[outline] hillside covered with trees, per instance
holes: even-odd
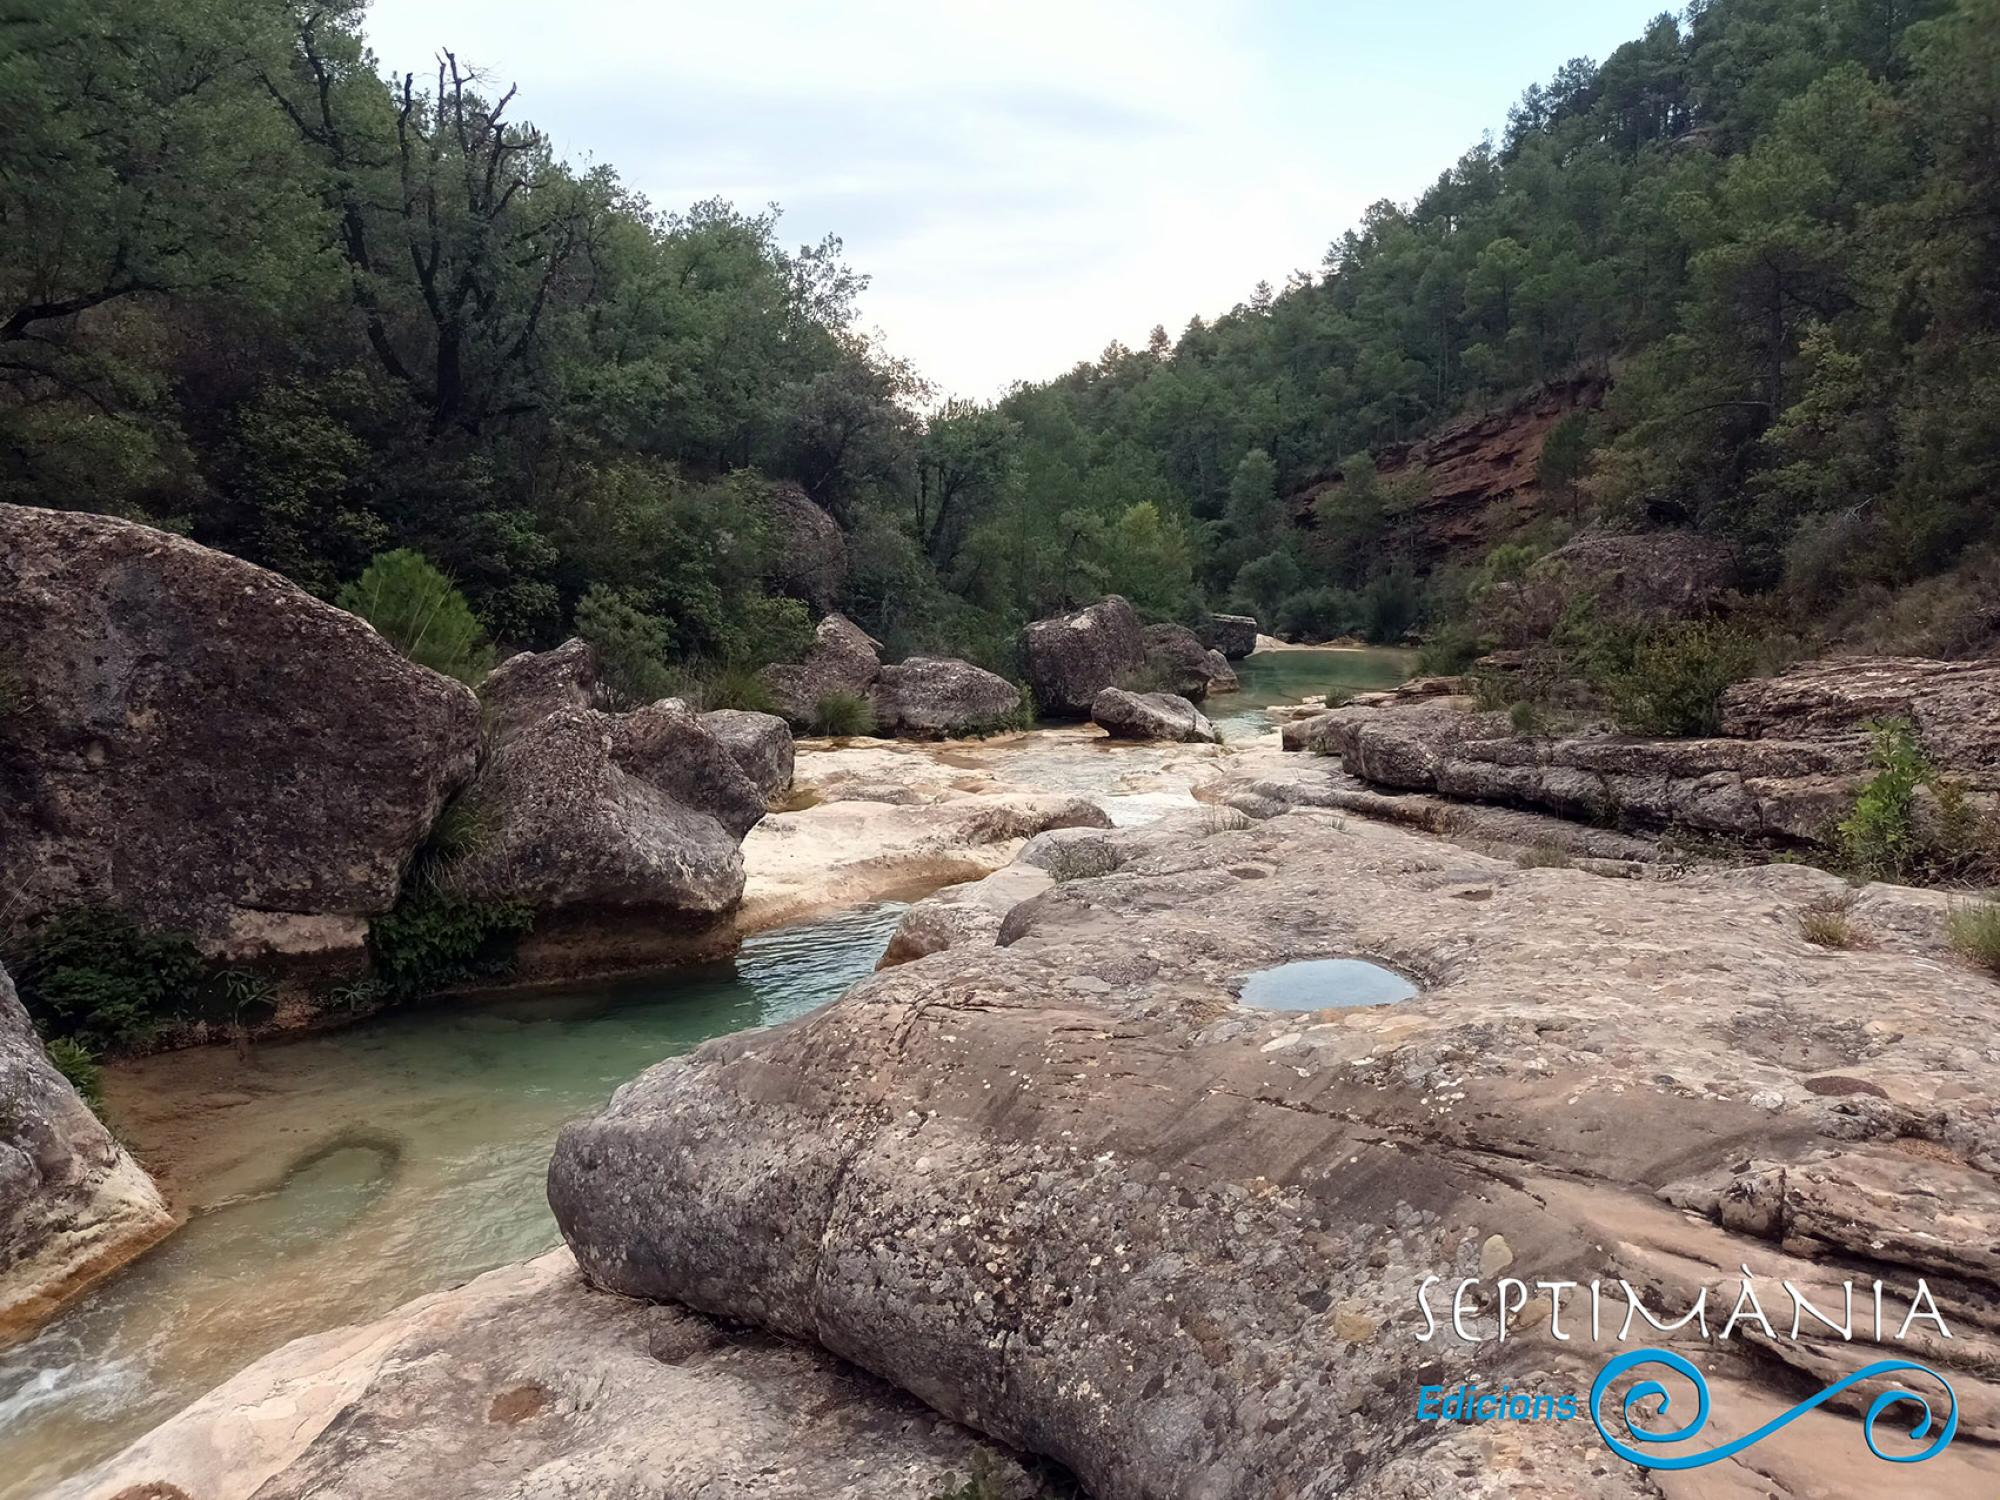
[[[1479,648],[1467,618],[1481,590],[1586,524],[1701,531],[1735,546],[1760,630],[1904,632],[1931,651],[1981,643],[1964,601],[1991,593],[2000,410],[2000,0],[1713,0],[1661,18],[1601,63],[1569,61],[1411,204],[1378,203],[1311,268],[1231,310],[987,404],[945,399],[857,326],[858,275],[835,240],[788,249],[776,217],[712,201],[673,211],[646,202],[606,166],[578,167],[526,119],[527,102],[453,53],[410,73],[368,54],[357,4],[50,0],[0,19],[0,498],[144,518],[284,572],[325,597],[378,598],[387,555],[414,552],[454,580],[471,610],[462,648],[548,644],[579,628],[631,660],[700,678],[794,654],[817,607],[841,606],[896,649],[951,648],[1005,669],[1022,621],[1113,589],[1157,619],[1237,605],[1300,635],[1430,636],[1443,658]],[[1374,454],[1582,373],[1603,378],[1609,397],[1558,422],[1541,453],[1539,515],[1483,556],[1429,544],[1411,520],[1421,475],[1376,473]],[[788,539],[763,497],[795,483],[845,532],[849,565],[832,598],[788,598]]]

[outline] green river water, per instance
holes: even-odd
[[[112,1071],[110,1114],[143,1156],[188,1162],[190,1222],[165,1242],[79,1301],[31,1340],[0,1352],[0,1500],[31,1496],[114,1451],[288,1339],[379,1316],[403,1301],[552,1247],[558,1237],[542,1191],[549,1150],[562,1122],[600,1106],[622,1081],[715,1035],[785,1021],[825,1003],[871,972],[904,907],[885,902],[756,935],[731,960],[628,981],[437,1004],[237,1057],[221,1048],[164,1057]],[[1245,691],[1207,706],[1231,744],[1273,732],[1263,708],[1314,693],[1388,687],[1409,673],[1408,652],[1317,650],[1262,653],[1238,665]],[[1099,795],[1106,758],[1039,746],[1031,735],[1003,771],[1043,790]],[[1121,824],[1159,815],[1186,797],[1129,798],[1111,810]]]

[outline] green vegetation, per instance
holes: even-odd
[[[408,998],[505,972],[511,963],[515,941],[532,927],[533,913],[526,903],[482,901],[450,893],[426,876],[415,878],[394,910],[371,922],[368,941],[381,981],[394,996]],[[374,1000],[373,995],[348,996],[353,1006]]]
[[[1552,842],[1539,842],[1517,854],[1516,863],[1521,869],[1570,868],[1574,862],[1567,850]]]
[[[140,0],[45,0],[10,24],[0,147],[0,500],[89,505],[170,525],[356,604],[418,658],[470,675],[487,641],[546,647],[579,630],[600,644],[611,692],[637,703],[673,683],[793,656],[809,622],[798,592],[845,609],[895,654],[949,651],[1009,674],[1020,622],[1115,589],[1156,620],[1239,604],[1299,636],[1425,637],[1425,670],[1457,670],[1481,648],[1474,602],[1519,573],[1451,550],[1404,446],[1448,422],[1547,388],[1576,398],[1545,434],[1537,527],[1503,543],[1532,558],[1581,525],[1688,528],[1733,542],[1772,615],[1817,632],[1970,651],[1987,639],[1962,606],[1991,588],[2000,469],[2000,211],[1990,125],[2000,107],[2000,0],[1710,0],[1656,20],[1601,62],[1570,60],[1409,203],[1377,202],[1311,267],[1229,309],[985,403],[946,401],[857,326],[858,275],[835,239],[788,248],[776,215],[709,201],[662,213],[601,166],[568,160],[503,91],[450,51],[417,77],[375,71],[356,0],[214,0],[165,12]],[[1624,694],[1631,721],[1700,731],[1732,655],[1715,637],[1643,645],[1675,681]],[[847,533],[848,575],[829,600],[791,576],[813,543],[781,534],[765,496],[794,481]]]
[[[1719,732],[1720,700],[1727,687],[1751,675],[1757,662],[1755,642],[1740,632],[1723,624],[1695,621],[1654,627],[1636,641],[1628,663],[1603,671],[1597,683],[1606,692],[1620,727],[1637,734],[1680,736],[1714,735]]]
[[[820,697],[815,708],[812,727],[815,734],[838,737],[863,736],[872,734],[876,726],[873,710],[866,698],[850,692],[834,691]]]
[[[405,548],[377,555],[357,580],[340,590],[337,604],[369,622],[388,641],[413,661],[475,686],[492,665],[493,652],[485,642],[483,629],[450,579],[433,567],[419,552]]]
[[[1952,946],[1962,957],[2000,976],[2000,902],[1988,900],[1953,911],[1948,918],[1948,935]]]
[[[119,913],[100,907],[77,907],[62,912],[35,928],[8,962],[25,1007],[46,1040],[69,1040],[93,1056],[142,1049],[166,1028],[201,1011],[211,977],[208,966],[187,936],[146,927]]]
[[[1826,948],[1844,950],[1858,946],[1859,935],[1851,919],[1852,896],[1815,901],[1801,912],[1799,919],[1800,934],[1807,942]]]
[[[690,697],[704,711],[727,709],[774,714],[777,710],[769,688],[753,668],[742,664],[726,664],[695,684]]]
[[[72,1086],[83,1101],[93,1112],[102,1115],[104,1107],[101,1066],[95,1054],[85,1045],[73,1038],[59,1037],[47,1043],[46,1050],[50,1061]]]
[[[1991,873],[2000,858],[2000,837],[1957,780],[1938,773],[1924,752],[1910,723],[1899,720],[1873,726],[1874,738],[1871,757],[1878,773],[1859,794],[1850,813],[1836,824],[1833,841],[1846,868],[1862,878],[1901,881],[1960,881]]]

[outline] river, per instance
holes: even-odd
[[[787,1020],[827,1002],[872,970],[904,907],[880,902],[748,937],[732,960],[619,982],[439,1003],[293,1042],[256,1048],[246,1060],[217,1047],[116,1066],[107,1074],[108,1114],[145,1162],[168,1165],[167,1186],[193,1211],[185,1228],[72,1306],[31,1340],[0,1352],[0,1500],[31,1496],[113,1452],[272,1348],[293,1338],[374,1317],[411,1298],[548,1249],[558,1239],[541,1187],[550,1147],[561,1122],[599,1106],[622,1081],[713,1036]],[[1007,776],[1038,788],[1096,797],[1124,824],[1192,803],[1172,747],[1108,747],[1076,730],[1052,730],[1005,749]],[[1391,686],[1411,670],[1408,652],[1318,650],[1262,652],[1238,665],[1244,691],[1207,706],[1230,745],[1273,732],[1264,708],[1308,694]],[[1128,789],[1136,767],[1149,791]]]

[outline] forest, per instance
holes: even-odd
[[[1567,61],[1410,203],[1378,202],[1309,266],[1226,312],[985,403],[949,398],[862,331],[856,303],[867,284],[835,239],[789,246],[776,210],[651,204],[606,166],[577,167],[528,117],[531,99],[461,55],[376,60],[360,5],[319,0],[16,0],[0,30],[0,500],[138,517],[255,561],[374,616],[431,587],[457,611],[447,669],[584,632],[636,677],[701,687],[801,649],[814,607],[839,606],[895,650],[950,650],[1008,671],[1021,622],[1115,590],[1156,620],[1240,608],[1295,636],[1427,640],[1439,666],[1476,653],[1479,591],[1585,526],[1695,530],[1736,547],[1756,628],[1823,643],[1858,635],[1945,650],[1978,634],[1962,617],[2000,588],[1993,559],[2000,456],[2000,0],[1700,0],[1604,58]],[[1433,547],[1412,523],[1417,481],[1375,472],[1382,450],[1583,372],[1606,382],[1606,400],[1559,423],[1542,457],[1543,514],[1484,556]],[[790,598],[767,491],[797,484],[845,533],[850,565],[834,599]]]

